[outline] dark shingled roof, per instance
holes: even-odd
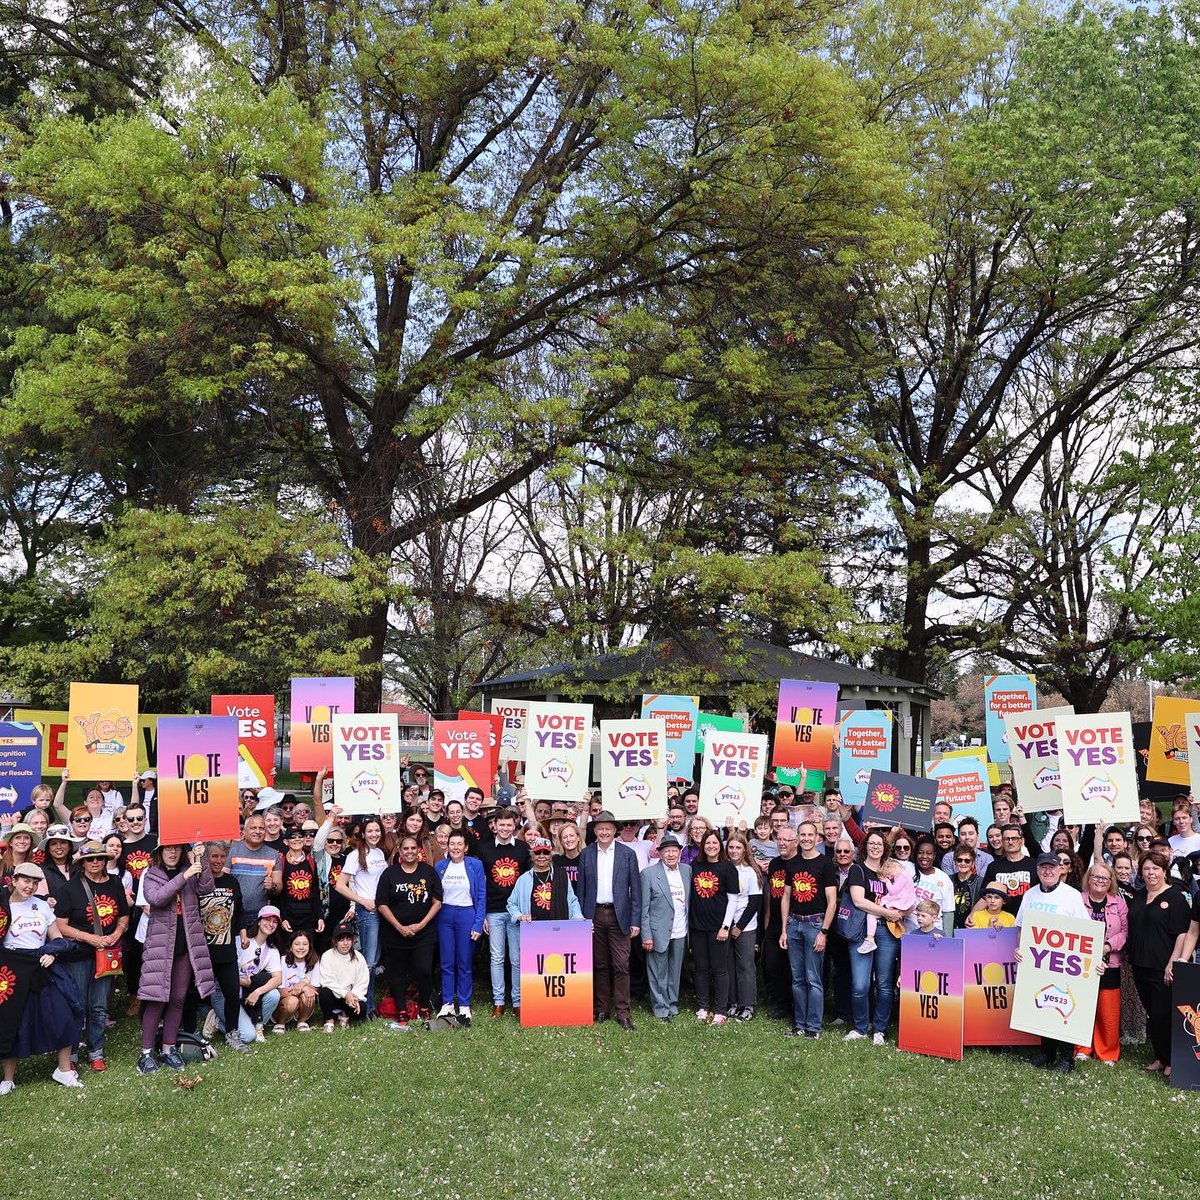
[[[780,647],[752,638],[739,638],[729,648],[714,634],[697,633],[693,638],[674,637],[576,662],[567,662],[487,680],[478,685],[479,691],[496,692],[516,688],[527,690],[541,682],[602,683],[669,670],[702,672],[712,680],[705,691],[719,691],[719,685],[797,679],[836,683],[846,689],[875,689],[900,690],[935,697],[941,694],[930,686]]]

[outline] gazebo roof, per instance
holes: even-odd
[[[715,634],[700,632],[690,637],[672,637],[583,660],[559,663],[525,672],[512,673],[479,683],[478,690],[485,693],[531,692],[544,683],[551,692],[556,684],[580,686],[675,672],[703,676],[705,693],[718,694],[724,686],[798,679],[836,683],[846,692],[904,692],[933,699],[941,694],[929,685],[882,674],[868,669],[783,648],[753,638],[741,637],[731,646]]]

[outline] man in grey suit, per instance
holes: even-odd
[[[658,847],[659,860],[642,871],[641,924],[653,1013],[659,1020],[668,1021],[678,1014],[680,977],[688,926],[688,906],[691,884],[691,867],[680,864],[681,843],[669,832],[661,840]]]

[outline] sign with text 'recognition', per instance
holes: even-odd
[[[661,720],[626,720],[600,722],[601,786],[605,805],[618,820],[649,820],[665,816],[667,811],[666,727]]]
[[[1102,713],[1058,718],[1057,725],[1064,819],[1067,824],[1093,824],[1100,821],[1110,824],[1120,821],[1137,822],[1140,814],[1137,773],[1130,715],[1126,713]]]
[[[525,780],[529,798],[580,802],[589,786],[591,747],[592,706],[588,704],[566,704],[531,701],[528,706]]]
[[[398,719],[396,713],[352,714],[337,713],[333,718],[333,777],[335,802],[348,814],[400,813],[402,807],[402,788],[398,741]]]
[[[163,845],[213,840],[235,840],[241,835],[238,777],[238,720],[231,717],[193,716],[160,716],[158,723],[158,841]]]
[[[333,719],[336,715],[353,713],[355,681],[352,677],[330,677],[308,678],[296,677],[291,680],[290,733],[290,769],[294,772],[316,772],[322,769],[331,771],[334,765],[333,748]]]
[[[760,810],[767,755],[767,736],[727,732],[711,736],[705,745],[702,758],[698,813],[721,828],[728,818],[733,818],[735,824],[745,821],[749,826]]]
[[[0,722],[0,823],[11,824],[16,820],[18,814],[30,805],[32,789],[41,782],[42,735],[35,725],[26,723]]]

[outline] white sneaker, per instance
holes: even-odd
[[[5,1080],[0,1083],[0,1095],[6,1095],[13,1091],[15,1087],[15,1082],[11,1080]]]
[[[82,1088],[83,1086],[76,1071],[72,1070],[63,1072],[57,1069],[52,1072],[52,1079],[57,1083],[63,1086],[73,1088]]]
[[[458,1010],[458,1016],[468,1021],[468,1022],[472,1020],[471,1010],[469,1006],[461,1006]]]
[[[876,1032],[873,1036],[872,1041],[874,1046],[884,1046],[886,1042],[884,1034],[880,1032]]]
[[[852,1029],[852,1030],[845,1034],[842,1039],[845,1042],[849,1042],[866,1039],[867,1035]]]
[[[709,1014],[708,1010],[702,1008],[697,1010],[696,1015],[697,1021],[706,1022],[709,1020]]]
[[[866,939],[856,948],[856,952],[863,955],[873,953],[877,948],[876,942],[872,939]]]
[[[272,1027],[272,1033],[279,1035],[286,1033],[286,1026],[276,1022]]]
[[[219,1028],[219,1018],[215,1009],[210,1009],[204,1020],[201,1032],[204,1039],[210,1041],[216,1036]]]
[[[438,1011],[436,1015],[437,1018],[447,1018],[453,1015],[454,1009],[453,1005],[450,1003],[445,1003]]]
[[[264,1033],[263,1027],[260,1025],[255,1027],[254,1041],[257,1043],[265,1043],[267,1040]]]

